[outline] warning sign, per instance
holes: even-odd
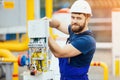
[[[4,3],[4,8],[13,9],[14,7],[14,2],[6,1]]]

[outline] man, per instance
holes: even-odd
[[[90,6],[89,5],[86,1],[82,0],[77,0],[72,6],[70,10],[71,14],[71,24],[67,27],[63,26],[60,22],[54,19],[50,20],[50,26],[59,30],[66,34],[68,34],[70,35],[67,41],[67,43],[62,49],[50,36],[48,40],[49,46],[49,47],[55,57],[59,58],[59,64],[61,77],[60,80],[88,80],[88,78],[87,74],[89,69],[90,63],[92,59],[96,48],[96,44],[91,31],[89,30],[88,29],[88,24],[89,20],[92,15]]]

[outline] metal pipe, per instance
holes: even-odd
[[[13,66],[14,64],[13,69],[12,80],[18,80],[18,67],[17,58],[8,50],[4,49],[0,49],[0,62],[13,62]]]
[[[16,33],[16,39],[18,42],[20,38],[19,37],[19,33]]]
[[[51,18],[52,17],[53,7],[53,0],[46,0],[45,4],[46,3],[45,7],[46,5],[46,10],[45,8],[46,12],[46,17]]]
[[[18,62],[16,61],[18,60],[14,59],[9,58],[11,59],[2,57],[1,59],[0,57],[0,62]]]
[[[45,3],[46,10],[45,8],[46,13],[46,17],[51,18],[52,17],[53,9],[53,0],[46,0]],[[57,35],[56,36],[53,32],[53,29],[51,28],[49,28],[49,32],[52,38],[55,39],[56,39]]]
[[[46,17],[51,18],[52,17],[52,13],[53,5],[52,6],[53,0],[46,0],[45,3],[45,7],[46,7],[45,11],[46,13]],[[49,28],[50,35],[53,36],[53,32],[52,28]]]
[[[26,15],[27,15],[26,19],[27,21],[30,20],[34,20],[35,17],[33,16],[35,16],[34,11],[34,0],[26,0]]]
[[[120,59],[118,58],[119,59],[115,59],[115,76],[120,76]]]
[[[4,49],[0,49],[0,57],[11,58],[11,59],[15,59],[16,57],[13,55],[12,54],[9,50]]]
[[[103,72],[104,76],[104,80],[108,80],[108,66],[103,62],[91,62],[91,66],[101,66],[104,70],[104,74]]]
[[[34,9],[34,0],[26,0],[26,16],[27,14],[26,21],[27,21],[26,28],[27,32],[26,30],[27,33],[26,33],[28,36],[28,21],[30,20],[34,20],[35,16]]]
[[[12,51],[23,51],[28,50],[28,44],[29,40],[27,35],[23,35],[21,39],[21,42],[15,41],[9,41],[11,42],[6,41],[4,42],[0,42],[0,48],[5,49]]]

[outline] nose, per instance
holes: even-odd
[[[77,23],[77,19],[75,17],[72,21],[73,23]]]

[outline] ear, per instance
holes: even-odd
[[[87,26],[90,20],[90,17],[86,17],[86,24]]]
[[[90,20],[90,17],[87,17],[87,22],[91,21]]]
[[[88,23],[89,21],[91,16],[89,14],[85,14],[86,20]]]

